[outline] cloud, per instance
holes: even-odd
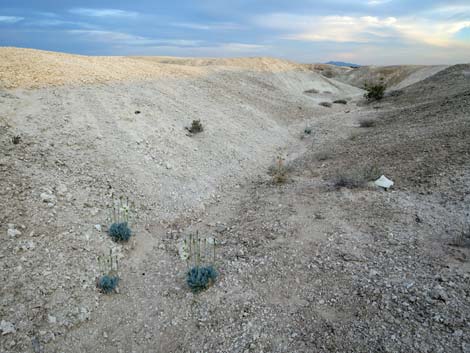
[[[121,32],[97,30],[69,30],[67,33],[80,36],[82,38],[90,41],[107,43],[110,44],[116,44],[130,46],[146,46],[167,45],[183,47],[194,46],[200,45],[202,42],[197,40],[181,39],[155,39]]]
[[[97,26],[85,22],[73,21],[69,21],[63,20],[56,18],[51,18],[53,17],[50,18],[42,19],[27,21],[26,25],[41,27],[74,27],[90,29],[97,28]]]
[[[255,18],[255,22],[260,26],[284,32],[280,38],[299,41],[357,43],[379,43],[386,44],[386,41],[395,41],[423,43],[434,46],[442,47],[466,45],[455,40],[455,34],[464,28],[470,25],[470,21],[455,20],[451,21],[418,17],[404,17],[400,18],[390,17],[383,18],[371,16],[310,16],[279,13],[265,15]]]
[[[284,39],[311,41],[355,42],[362,43],[373,41],[377,38],[386,38],[396,35],[396,31],[395,24],[398,20],[393,17],[381,18],[369,16],[356,17],[348,16],[311,16],[284,14],[272,14],[259,17],[256,21],[259,25],[273,29],[283,30],[288,33],[282,35]]]
[[[457,18],[470,20],[470,5],[442,5],[433,8],[422,13],[422,15],[429,17],[442,18],[453,19]]]
[[[267,54],[266,50],[271,47],[255,44],[231,42],[231,43],[221,43],[203,44],[196,46],[183,47],[169,44],[167,45],[163,44],[159,45],[142,47],[124,46],[115,46],[119,55],[141,55],[157,55],[185,57],[224,57],[260,55],[260,53]]]
[[[9,16],[0,16],[0,24],[11,24],[19,22],[25,19],[23,18],[25,17]]]
[[[258,52],[264,50],[268,48],[268,46],[264,45],[255,44],[237,43],[223,43],[218,47],[225,51],[232,52],[246,52],[244,53],[253,52]]]
[[[391,0],[368,0],[367,3],[367,5],[372,6],[376,6],[384,4],[391,2]]]
[[[140,14],[136,13],[138,12],[119,10],[121,9],[104,9],[82,8],[74,8],[69,10],[70,13],[82,16],[97,17],[136,17]]]
[[[206,24],[202,23],[180,22],[176,22],[178,23],[173,23],[170,25],[177,27],[192,29],[199,30],[235,30],[242,29],[242,26],[241,26],[237,24],[228,22],[214,23],[213,23]]]
[[[225,56],[236,55],[240,56],[257,54],[270,48],[269,46],[257,44],[235,42],[221,43],[208,43],[200,40],[173,38],[153,38],[135,35],[129,33],[99,30],[82,30],[78,29],[65,31],[70,35],[77,36],[83,40],[93,42],[104,43],[121,55],[168,55],[189,56],[193,55],[200,56]]]

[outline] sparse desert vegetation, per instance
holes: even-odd
[[[376,119],[364,118],[359,120],[359,126],[362,128],[370,128],[375,126],[377,122]]]
[[[345,171],[338,171],[336,176],[333,177],[333,187],[336,189],[345,188],[352,189],[364,187],[370,182],[374,181],[382,175],[379,167],[375,166],[366,166],[362,168],[355,168]]]
[[[369,84],[365,84],[363,89],[367,91],[364,95],[364,97],[369,101],[377,101],[381,100],[384,96],[386,90],[386,86],[383,83],[379,82],[381,83]]]
[[[332,107],[332,103],[328,102],[324,101],[326,102],[320,102],[319,105],[325,107],[330,108]]]
[[[280,156],[277,156],[274,163],[269,167],[268,171],[271,176],[272,176],[272,180],[274,184],[282,184],[288,181],[288,179],[289,173],[291,169],[289,165],[286,164],[285,159],[282,155],[278,155]]]
[[[325,67],[328,79],[317,71],[326,64],[310,65],[269,58],[253,58],[89,57],[14,48],[0,48],[0,163],[1,227],[0,351],[5,352],[309,352],[466,352],[470,346],[470,245],[469,219],[470,148],[469,105],[470,66],[362,68]],[[363,82],[376,82],[382,76],[387,87],[398,86],[401,93],[383,96],[380,113],[364,100]],[[382,174],[396,184],[388,191],[373,184]],[[318,106],[322,99],[349,106],[347,112],[340,106]]]
[[[196,134],[202,132],[204,129],[202,124],[200,120],[198,119],[194,119],[196,120],[193,120],[190,127],[187,127],[187,130],[191,133]]]

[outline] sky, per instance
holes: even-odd
[[[24,47],[86,55],[141,55],[219,57],[270,56],[308,63],[343,61],[366,65],[421,64],[450,64],[470,62],[470,1],[402,0],[197,0],[137,0],[131,1],[109,0],[0,0],[0,46]]]

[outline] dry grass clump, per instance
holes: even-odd
[[[290,166],[285,163],[285,159],[281,156],[278,156],[273,164],[268,169],[268,173],[272,176],[272,180],[274,184],[282,184],[286,182],[287,182],[289,173],[292,169]]]
[[[375,119],[363,119],[359,120],[359,126],[362,128],[370,128],[375,126],[377,122]]]
[[[344,172],[339,172],[333,179],[333,187],[337,190],[343,188],[353,189],[357,188],[361,188],[366,186],[368,182],[375,180],[381,176],[381,170],[377,166],[373,165],[371,166],[367,166],[361,169],[352,170]]]
[[[319,92],[318,90],[314,89],[311,89],[304,91],[304,93],[309,94],[318,94]]]
[[[319,103],[320,106],[327,107],[329,108],[332,107],[332,103],[328,102],[323,102]]]
[[[339,173],[333,180],[333,185],[334,189],[339,190],[337,189],[346,188],[350,189],[359,188],[365,186],[365,182],[360,176],[360,175],[353,173]]]
[[[188,128],[187,126],[186,128],[189,132],[194,134],[202,132],[204,130],[201,122],[198,118],[198,120],[193,120],[191,126]]]
[[[461,247],[470,246],[470,225],[464,225],[454,238],[451,244],[455,246]]]
[[[328,160],[332,158],[332,154],[328,152],[324,151],[322,152],[318,152],[315,156],[315,157],[317,161],[324,161]]]

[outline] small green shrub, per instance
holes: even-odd
[[[181,260],[186,260],[188,269],[186,275],[186,281],[190,289],[195,293],[197,293],[207,288],[214,283],[217,277],[217,272],[214,267],[215,261],[215,239],[211,237],[200,238],[198,232],[195,234],[189,234],[179,245],[179,252]]]
[[[312,129],[309,127],[305,127],[304,132],[304,134],[309,135],[312,133]]]
[[[366,92],[364,96],[368,101],[381,100],[384,96],[386,88],[386,87],[383,83],[379,83],[377,84],[365,84],[364,86],[364,90],[365,88]]]
[[[12,139],[12,143],[16,145],[20,143],[21,141],[21,136],[17,135],[15,136],[13,136]]]
[[[374,119],[361,119],[359,122],[359,126],[362,128],[367,128],[374,127],[376,124],[376,120]]]
[[[105,294],[109,294],[116,291],[116,289],[120,279],[117,275],[101,275],[97,280],[97,287],[101,292]]]
[[[98,256],[98,260],[99,270],[101,274],[96,280],[96,286],[102,293],[109,294],[116,291],[117,286],[119,282],[118,269],[118,261],[117,256],[113,254],[112,250],[110,250],[109,255]]]
[[[332,103],[328,102],[323,102],[319,103],[320,106],[327,107],[329,108],[332,107]]]
[[[132,232],[129,224],[131,217],[132,212],[134,205],[129,203],[129,199],[122,197],[116,198],[112,194],[112,204],[110,208],[110,220],[111,224],[108,229],[108,234],[113,240],[117,242],[124,241],[128,241],[132,235]]]
[[[124,241],[124,242],[129,240],[132,234],[131,230],[128,225],[126,221],[121,223],[114,223],[109,227],[108,232],[108,233],[113,240],[117,242]]]
[[[215,269],[211,266],[195,266],[190,269],[187,273],[187,277],[186,281],[188,285],[194,293],[197,293],[208,288],[212,284],[214,283],[217,277],[217,273]]]
[[[343,99],[339,99],[332,102],[336,104],[341,104],[346,105],[347,103],[347,101]]]
[[[202,132],[204,130],[202,124],[200,120],[199,119],[197,120],[193,120],[191,126],[188,128],[187,129],[189,132],[194,134]]]

